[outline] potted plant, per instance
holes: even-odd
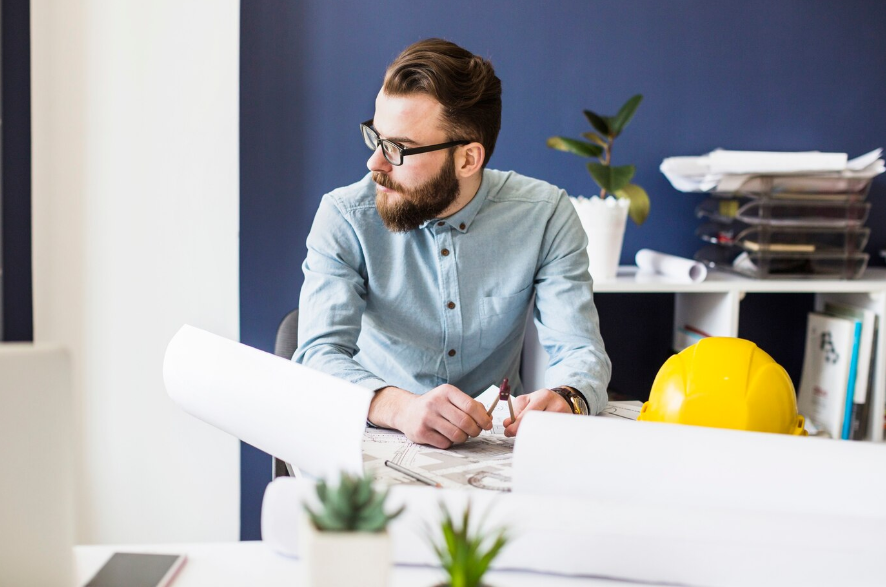
[[[487,534],[480,523],[474,531],[470,529],[471,516],[470,503],[465,509],[459,525],[445,506],[441,504],[443,518],[439,526],[443,540],[436,538],[430,533],[428,539],[442,567],[448,576],[448,581],[442,585],[450,587],[478,587],[483,585],[482,580],[491,563],[510,539],[505,528],[501,528]]]
[[[583,140],[557,136],[547,139],[547,147],[596,160],[586,163],[589,173],[600,189],[599,198],[576,198],[572,199],[589,239],[590,272],[595,278],[610,279],[615,276],[621,251],[626,220],[628,215],[638,225],[643,224],[648,216],[650,207],[648,195],[643,188],[631,182],[636,170],[634,165],[612,166],[613,144],[632,119],[643,97],[639,94],[630,98],[614,116],[601,116],[590,110],[582,111],[594,130],[582,133]]]
[[[305,503],[305,520],[300,549],[308,585],[314,587],[337,587],[343,585],[358,585],[370,587],[387,587],[391,564],[390,538],[386,530],[387,524],[403,512],[403,507],[392,513],[387,513],[383,510],[388,491],[378,492],[372,485],[372,478],[342,474],[337,486],[331,486],[323,479],[316,485],[316,495],[321,507],[315,510]]]

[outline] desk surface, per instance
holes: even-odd
[[[296,587],[303,584],[300,575],[300,562],[275,553],[263,543],[257,542],[111,546],[105,545],[75,547],[75,567],[76,585],[83,586],[114,552],[185,553],[188,559],[171,587],[220,587],[252,585]],[[487,584],[510,587],[535,586],[540,584],[566,587],[581,585],[624,587],[625,582],[602,579],[576,578],[514,572],[491,572],[487,574]],[[439,569],[420,567],[395,567],[390,585],[394,587],[430,587],[439,583],[445,577]]]

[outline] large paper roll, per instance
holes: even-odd
[[[754,585],[875,585],[882,580],[881,563],[883,518],[822,515],[811,516],[792,512],[749,511],[736,504],[732,507],[716,507],[651,504],[638,500],[580,498],[560,492],[544,495],[535,495],[408,486],[392,487],[388,502],[391,510],[405,504],[405,512],[389,525],[395,564],[440,565],[427,542],[429,533],[440,539],[441,503],[458,519],[469,502],[473,521],[482,520],[487,538],[499,527],[508,527],[511,539],[492,564],[491,568],[584,577],[607,577],[618,580],[719,587]],[[262,539],[274,550],[287,556],[300,556],[299,536],[303,522],[302,503],[315,494],[311,482],[280,477],[267,487],[262,509]],[[600,483],[612,486],[615,491],[624,488],[622,477],[613,477],[600,473]],[[565,487],[577,482],[572,470],[550,481]],[[613,449],[614,445],[608,444],[587,452],[591,457]],[[562,443],[555,454],[573,456],[580,450],[564,451]],[[641,487],[649,495],[657,491],[654,484]],[[542,576],[535,583],[546,584]]]
[[[661,274],[681,281],[694,282],[701,282],[706,278],[707,270],[703,264],[692,260],[647,249],[641,249],[636,253],[635,261],[639,269],[644,272]]]
[[[215,426],[264,451],[288,462],[309,474],[320,477],[335,477],[343,471],[362,475],[362,438],[372,395],[371,391],[287,360],[190,326],[184,325],[168,344],[164,362],[164,378],[169,396],[188,413]]]
[[[683,425],[589,417],[577,418],[567,414],[532,412],[525,416],[515,444],[513,486],[515,492],[549,495],[591,496],[600,499],[624,499],[637,503],[681,506],[725,507],[738,506],[751,511],[792,512],[813,516],[821,514],[886,519],[886,500],[882,499],[886,480],[886,445]],[[564,446],[577,449],[563,451]]]

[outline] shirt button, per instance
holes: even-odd
[[[449,309],[453,309],[457,306],[456,305],[454,302],[450,301],[451,302],[448,302],[447,306]]]
[[[459,226],[460,229],[463,230],[464,230],[466,226],[465,223],[461,223]]]
[[[439,221],[437,224],[437,226],[442,226],[446,223],[442,221]]]
[[[443,256],[447,256],[451,253],[450,252],[448,249],[444,248],[445,249],[442,249],[441,253]]]
[[[451,357],[455,356],[456,355],[456,351],[453,349],[452,349],[448,351],[448,355]]]

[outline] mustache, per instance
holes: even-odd
[[[400,192],[404,191],[402,187],[398,183],[393,180],[387,175],[383,173],[377,171],[372,173],[372,180],[377,184],[382,187],[395,191]]]

